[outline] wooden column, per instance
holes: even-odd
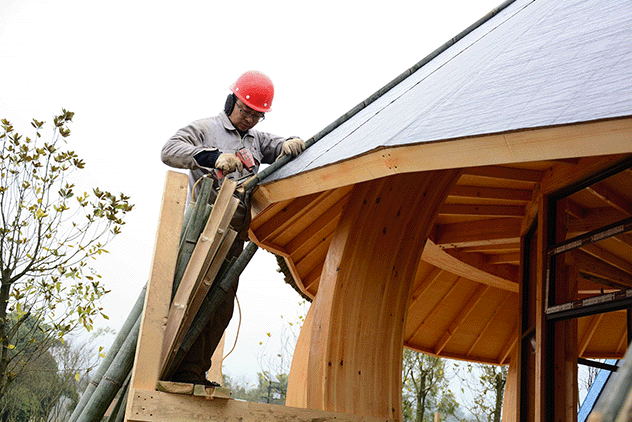
[[[186,174],[169,171],[166,179],[152,265],[145,298],[144,308],[141,321],[140,332],[136,348],[135,361],[132,371],[127,407],[126,420],[134,420],[131,410],[135,390],[154,390],[159,377],[161,352],[166,321],[169,310],[173,280],[180,236],[182,228],[187,192],[188,179]]]
[[[519,412],[520,370],[519,352],[520,342],[517,342],[512,353],[504,391],[503,399],[502,422],[515,422],[519,421]]]
[[[322,272],[318,293],[311,307],[309,315],[299,337],[289,381],[287,405],[395,419],[401,418],[401,366],[404,324],[410,287],[437,210],[458,173],[452,170],[397,175],[356,185],[331,242]]]

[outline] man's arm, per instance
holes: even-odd
[[[203,121],[199,120],[179,130],[164,145],[161,152],[161,158],[164,163],[172,167],[188,169],[197,169],[201,167],[214,167],[215,161],[220,153],[217,149],[204,145],[205,125]]]
[[[293,140],[301,138],[295,136],[287,137],[282,137],[263,132],[259,132],[261,139],[261,150],[263,157],[263,163],[272,164],[276,159],[284,150],[284,146],[293,143]],[[302,152],[304,148],[304,143],[302,140],[298,143],[302,145],[297,147],[296,151],[292,150],[291,155],[296,156]]]

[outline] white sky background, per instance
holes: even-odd
[[[379,1],[178,1],[0,0],[0,118],[10,119],[21,133],[30,134],[30,118],[48,120],[63,107],[76,113],[69,143],[88,164],[77,184],[88,189],[94,186],[130,195],[135,206],[122,233],[109,247],[111,254],[97,263],[112,291],[103,302],[110,321],[99,321],[98,325],[120,328],[149,273],[166,166],[159,159],[160,146],[179,128],[196,119],[216,114],[222,109],[230,85],[244,70],[257,69],[271,76],[276,88],[273,110],[257,128],[281,135],[310,137],[501,3],[501,0]],[[278,338],[285,322],[279,317],[296,318],[300,297],[284,283],[272,255],[260,250],[241,278],[239,293],[243,318],[237,350],[225,361],[225,373],[254,382],[258,368],[257,352],[268,331]],[[228,350],[234,337],[236,316],[229,329]]]

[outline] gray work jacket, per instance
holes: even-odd
[[[281,137],[251,129],[242,138],[224,111],[216,116],[198,120],[179,130],[166,143],[162,149],[161,158],[164,163],[172,167],[181,168],[190,170],[189,180],[190,186],[203,175],[209,173],[212,169],[200,167],[194,159],[194,155],[205,150],[218,150],[222,153],[233,153],[243,147],[249,148],[257,162],[254,172],[258,171],[259,163],[272,163],[281,152],[282,144],[287,138]],[[242,173],[236,171],[226,176],[235,180],[244,176],[249,172],[244,169]]]

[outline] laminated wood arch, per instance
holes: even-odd
[[[320,277],[318,292],[298,341],[289,383],[287,405],[330,410],[388,418],[399,418],[401,402],[401,357],[406,316],[410,290],[424,245],[432,227],[437,211],[450,187],[459,175],[457,170],[450,170],[398,175],[356,185],[332,235]]]

